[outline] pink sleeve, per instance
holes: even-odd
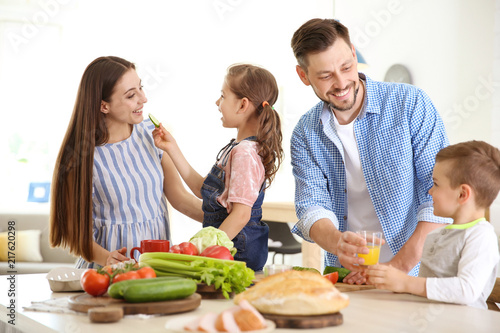
[[[252,207],[258,197],[260,190],[265,178],[265,171],[261,159],[256,150],[257,146],[256,142],[244,141],[235,147],[231,153],[230,160],[226,166],[226,177],[225,181],[226,189],[220,197],[219,202],[228,208],[229,213],[231,210],[231,203],[240,203]]]

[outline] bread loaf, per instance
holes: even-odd
[[[238,305],[242,300],[246,300],[252,305],[261,313],[284,315],[317,315],[335,313],[348,306],[349,302],[348,296],[339,292],[331,282],[319,274],[307,271],[300,271],[292,270],[266,277],[256,284],[245,291],[235,296],[234,301]]]

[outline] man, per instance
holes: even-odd
[[[345,267],[359,272],[364,259],[356,257],[356,253],[369,253],[365,243],[354,231],[359,230],[383,231],[387,243],[382,247],[380,260],[412,275],[418,275],[418,265],[426,235],[432,230],[452,221],[434,216],[431,198],[427,191],[432,187],[432,171],[436,153],[448,143],[443,123],[430,99],[422,90],[410,85],[395,83],[376,82],[357,71],[357,58],[346,27],[332,19],[311,19],[295,32],[291,44],[298,63],[296,70],[303,83],[312,86],[315,93],[322,101],[301,117],[292,134],[291,145],[292,164],[296,185],[295,203],[298,221],[292,231],[308,241],[313,241],[325,250],[325,265]],[[346,279],[346,283],[364,283],[367,279],[361,274],[353,272]]]

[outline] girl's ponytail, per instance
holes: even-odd
[[[281,123],[278,114],[270,104],[265,100],[256,111],[259,112],[259,121],[260,125],[257,134],[257,141],[260,147],[259,151],[265,170],[265,177],[267,181],[266,188],[269,187],[274,179],[275,175],[278,170],[283,158]]]

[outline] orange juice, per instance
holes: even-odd
[[[368,250],[369,248],[369,253],[367,254],[362,254],[358,253],[358,257],[363,258],[364,258],[365,261],[363,265],[375,265],[378,263],[380,252],[380,246],[367,245]]]

